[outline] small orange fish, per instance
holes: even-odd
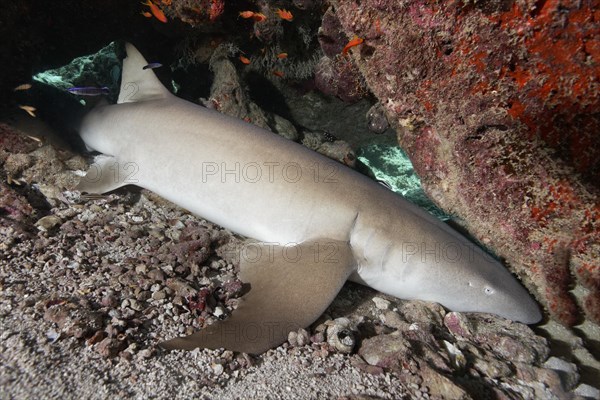
[[[274,70],[272,71],[273,75],[274,75],[281,78],[285,75],[284,74],[282,71],[276,70]]]
[[[239,16],[245,19],[251,18],[253,17],[255,13],[252,11],[243,11],[239,13]]]
[[[26,105],[19,105],[19,108],[27,112],[30,116],[35,117],[36,117],[35,113],[36,109],[35,107]]]
[[[280,53],[277,56],[277,58],[282,59],[284,59],[288,57],[288,54],[284,52]]]
[[[22,91],[30,89],[32,86],[31,84],[27,83],[23,84],[22,84],[14,88],[13,91]]]
[[[153,15],[149,12],[145,11],[141,11],[141,15],[142,15],[147,18],[151,18],[152,16]]]
[[[294,18],[292,13],[289,11],[285,9],[277,9],[276,12],[281,19],[291,22],[293,19]]]
[[[172,4],[172,0],[161,0],[162,4],[166,6],[170,6]]]
[[[250,64],[251,62],[251,60],[246,57],[242,55],[240,55],[239,58],[242,63],[246,65]]]
[[[252,17],[257,22],[262,22],[266,20],[266,16],[264,14],[260,13],[254,13]]]
[[[146,0],[146,2],[141,4],[148,6],[150,9],[150,11],[155,18],[161,22],[166,23],[167,19],[162,10],[150,0]]]
[[[350,48],[354,47],[363,43],[364,41],[364,39],[357,37],[359,36],[354,36],[354,38],[348,42],[344,48],[343,47],[342,54],[346,56]]]

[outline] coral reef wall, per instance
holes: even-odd
[[[587,320],[600,324],[600,204],[597,185],[600,179],[599,110],[600,43],[598,2],[524,0],[496,2],[429,1],[333,0],[334,12],[348,38],[359,36],[364,42],[349,51],[397,131],[400,145],[406,150],[422,180],[426,192],[445,210],[462,218],[470,232],[500,255],[556,320],[568,326]]]

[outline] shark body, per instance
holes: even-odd
[[[308,326],[322,314],[348,278],[399,298],[435,301],[455,311],[488,312],[526,323],[537,323],[541,317],[538,306],[515,278],[498,262],[445,224],[369,178],[302,146],[263,129],[175,97],[158,80],[151,69],[142,69],[148,63],[133,45],[128,43],[118,104],[95,107],[82,121],[80,135],[88,147],[105,155],[94,163],[79,185],[81,192],[102,193],[132,183],[150,190],[195,214],[254,240],[241,254],[240,279],[251,284],[251,288],[231,317],[187,337],[178,338],[162,343],[165,348],[224,348],[251,353],[260,353],[285,341],[289,331]]]

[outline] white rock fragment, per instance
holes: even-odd
[[[139,358],[143,359],[144,358],[148,358],[152,355],[153,351],[150,349],[145,349],[141,350],[137,353]]]
[[[135,299],[130,299],[129,301],[130,305],[129,305],[131,309],[135,310],[136,311],[141,311],[142,307],[142,306],[139,301],[138,301]]]
[[[217,306],[214,311],[213,314],[215,317],[220,317],[224,315],[225,313],[222,307],[221,306]]]
[[[384,299],[380,297],[375,297],[372,299],[375,304],[376,307],[381,310],[387,310],[391,304],[390,301]]]
[[[161,289],[161,285],[157,283],[151,286],[150,291],[154,293],[155,292],[159,291]]]
[[[211,366],[211,368],[214,374],[218,376],[222,374],[224,372],[224,368],[222,364],[216,363],[212,363]]]
[[[164,291],[160,290],[153,292],[152,297],[152,299],[157,300],[162,300],[166,298],[166,294]]]
[[[58,340],[60,339],[61,333],[52,328],[50,328],[46,333],[46,335],[50,343],[54,343]]]
[[[452,362],[457,369],[463,369],[466,365],[466,358],[460,349],[459,349],[451,343],[443,339],[443,342]]]
[[[574,390],[574,394],[585,398],[596,399],[600,399],[600,390],[590,385],[586,384],[581,384],[577,386],[578,387]]]
[[[84,209],[81,213],[77,215],[77,218],[82,222],[87,222],[92,220],[96,218],[97,216],[97,214],[89,209]]]
[[[47,232],[61,223],[61,219],[53,215],[49,215],[44,217],[43,217],[36,222],[35,225],[38,229],[39,230],[43,232]]]

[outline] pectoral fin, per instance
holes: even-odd
[[[136,163],[126,162],[122,162],[115,157],[100,155],[95,158],[93,164],[91,164],[85,176],[84,175],[75,189],[84,192],[98,194],[111,191],[128,184],[137,184],[138,182],[136,175],[138,171]]]
[[[241,251],[240,272],[240,279],[252,286],[250,292],[243,297],[239,306],[227,320],[213,324],[192,335],[173,339],[159,344],[166,349],[192,349],[199,347],[214,349],[219,348],[254,354],[259,354],[284,342],[287,338],[289,332],[306,327],[316,320],[330,304],[354,269],[354,259],[348,243],[330,240],[321,240],[302,243],[295,246],[277,246],[265,243],[250,243]]]

